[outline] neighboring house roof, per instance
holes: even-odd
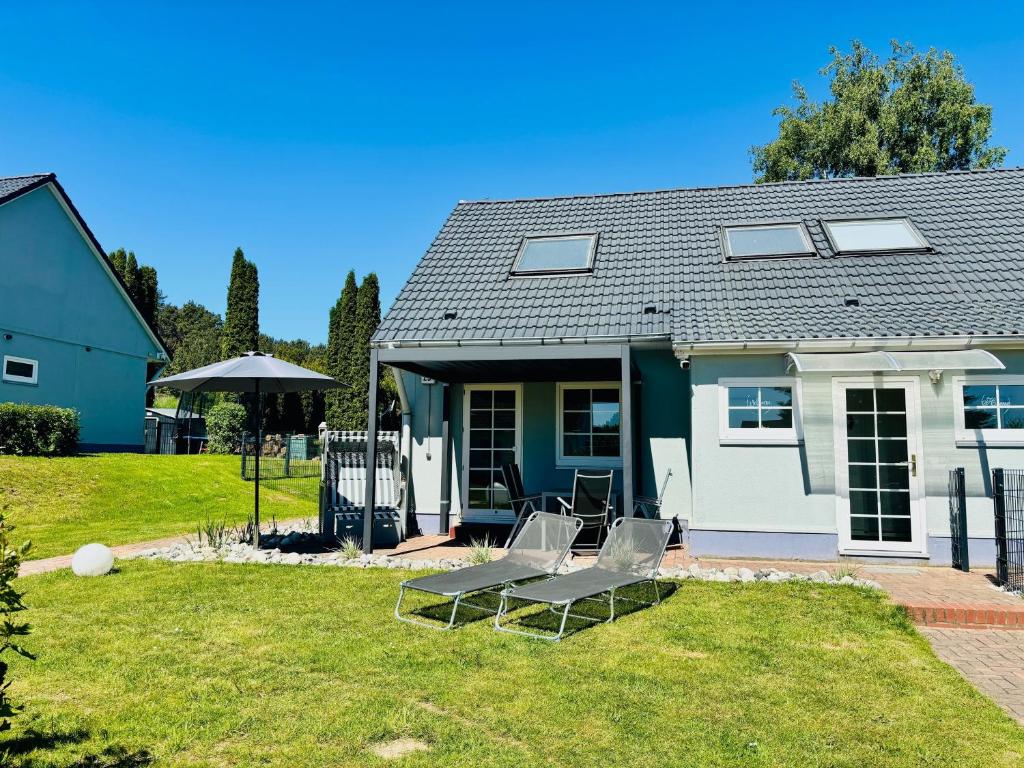
[[[50,184],[80,229],[85,238],[116,284],[137,319],[165,357],[169,357],[167,349],[156,328],[143,317],[130,297],[126,287],[121,278],[111,264],[106,253],[65,191],[58,181],[54,173],[7,177],[0,177],[0,206],[41,187]]]
[[[685,342],[964,335],[1006,336],[1024,332],[1024,168],[828,180],[571,197],[459,203],[405,285],[374,336],[376,342],[396,341],[585,338],[660,335]],[[934,249],[934,253],[840,256],[833,252],[820,221],[825,217],[908,216]],[[593,275],[517,278],[508,276],[524,237],[540,233],[598,233]],[[724,262],[720,228],[729,223],[796,221],[803,221],[820,256]],[[845,306],[848,298],[859,300],[859,306]]]

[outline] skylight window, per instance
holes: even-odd
[[[516,275],[555,275],[588,272],[592,269],[596,235],[581,235],[529,237],[524,239],[512,273]]]
[[[726,258],[732,260],[757,258],[813,255],[815,253],[803,225],[796,223],[755,225],[727,226],[724,232],[725,236]]]
[[[928,244],[907,218],[885,218],[881,219],[842,220],[823,222],[835,250],[839,253],[857,253],[887,251],[923,251],[929,248]]]

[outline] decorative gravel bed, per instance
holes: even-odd
[[[272,564],[443,571],[466,567],[471,564],[462,559],[450,558],[431,559],[381,555],[350,555],[338,550],[324,551],[318,536],[301,525],[261,537],[263,547],[258,551],[229,534],[219,546],[187,541],[169,546],[138,551],[125,559],[149,559],[188,562],[264,563]],[[866,587],[880,589],[878,582],[846,574],[841,576],[823,569],[809,574],[797,573],[770,568],[752,569],[745,567],[707,568],[692,563],[689,567],[676,566],[660,568],[659,575],[663,578],[717,582],[775,582],[798,581]],[[569,559],[559,571],[566,574],[587,567],[593,563],[591,558]]]

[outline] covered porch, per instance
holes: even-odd
[[[637,351],[627,343],[585,344],[555,344],[393,345],[372,350],[371,377],[385,364],[394,369],[403,412],[401,441],[408,486],[405,531],[445,535],[457,525],[510,526],[515,520],[501,472],[502,465],[514,462],[520,466],[527,494],[544,494],[537,507],[555,511],[558,495],[571,494],[575,470],[613,472],[613,514],[632,516],[637,495],[657,493],[642,477],[640,398],[641,370],[636,361]],[[365,508],[374,508],[374,487],[367,483]],[[364,529],[364,548],[370,552],[374,546],[371,529]],[[375,460],[376,445],[369,444],[367,466]],[[368,434],[377,434],[372,415]],[[370,385],[371,398],[377,387],[374,380]],[[376,413],[376,404],[371,402],[370,413]]]

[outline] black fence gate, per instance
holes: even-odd
[[[950,470],[948,484],[949,515],[951,538],[952,567],[966,572],[970,571],[966,506],[965,469],[961,467]]]
[[[992,486],[994,502],[996,553],[996,575],[1000,584],[1016,591],[1024,590],[1024,470],[1012,469],[993,469],[992,474]]]

